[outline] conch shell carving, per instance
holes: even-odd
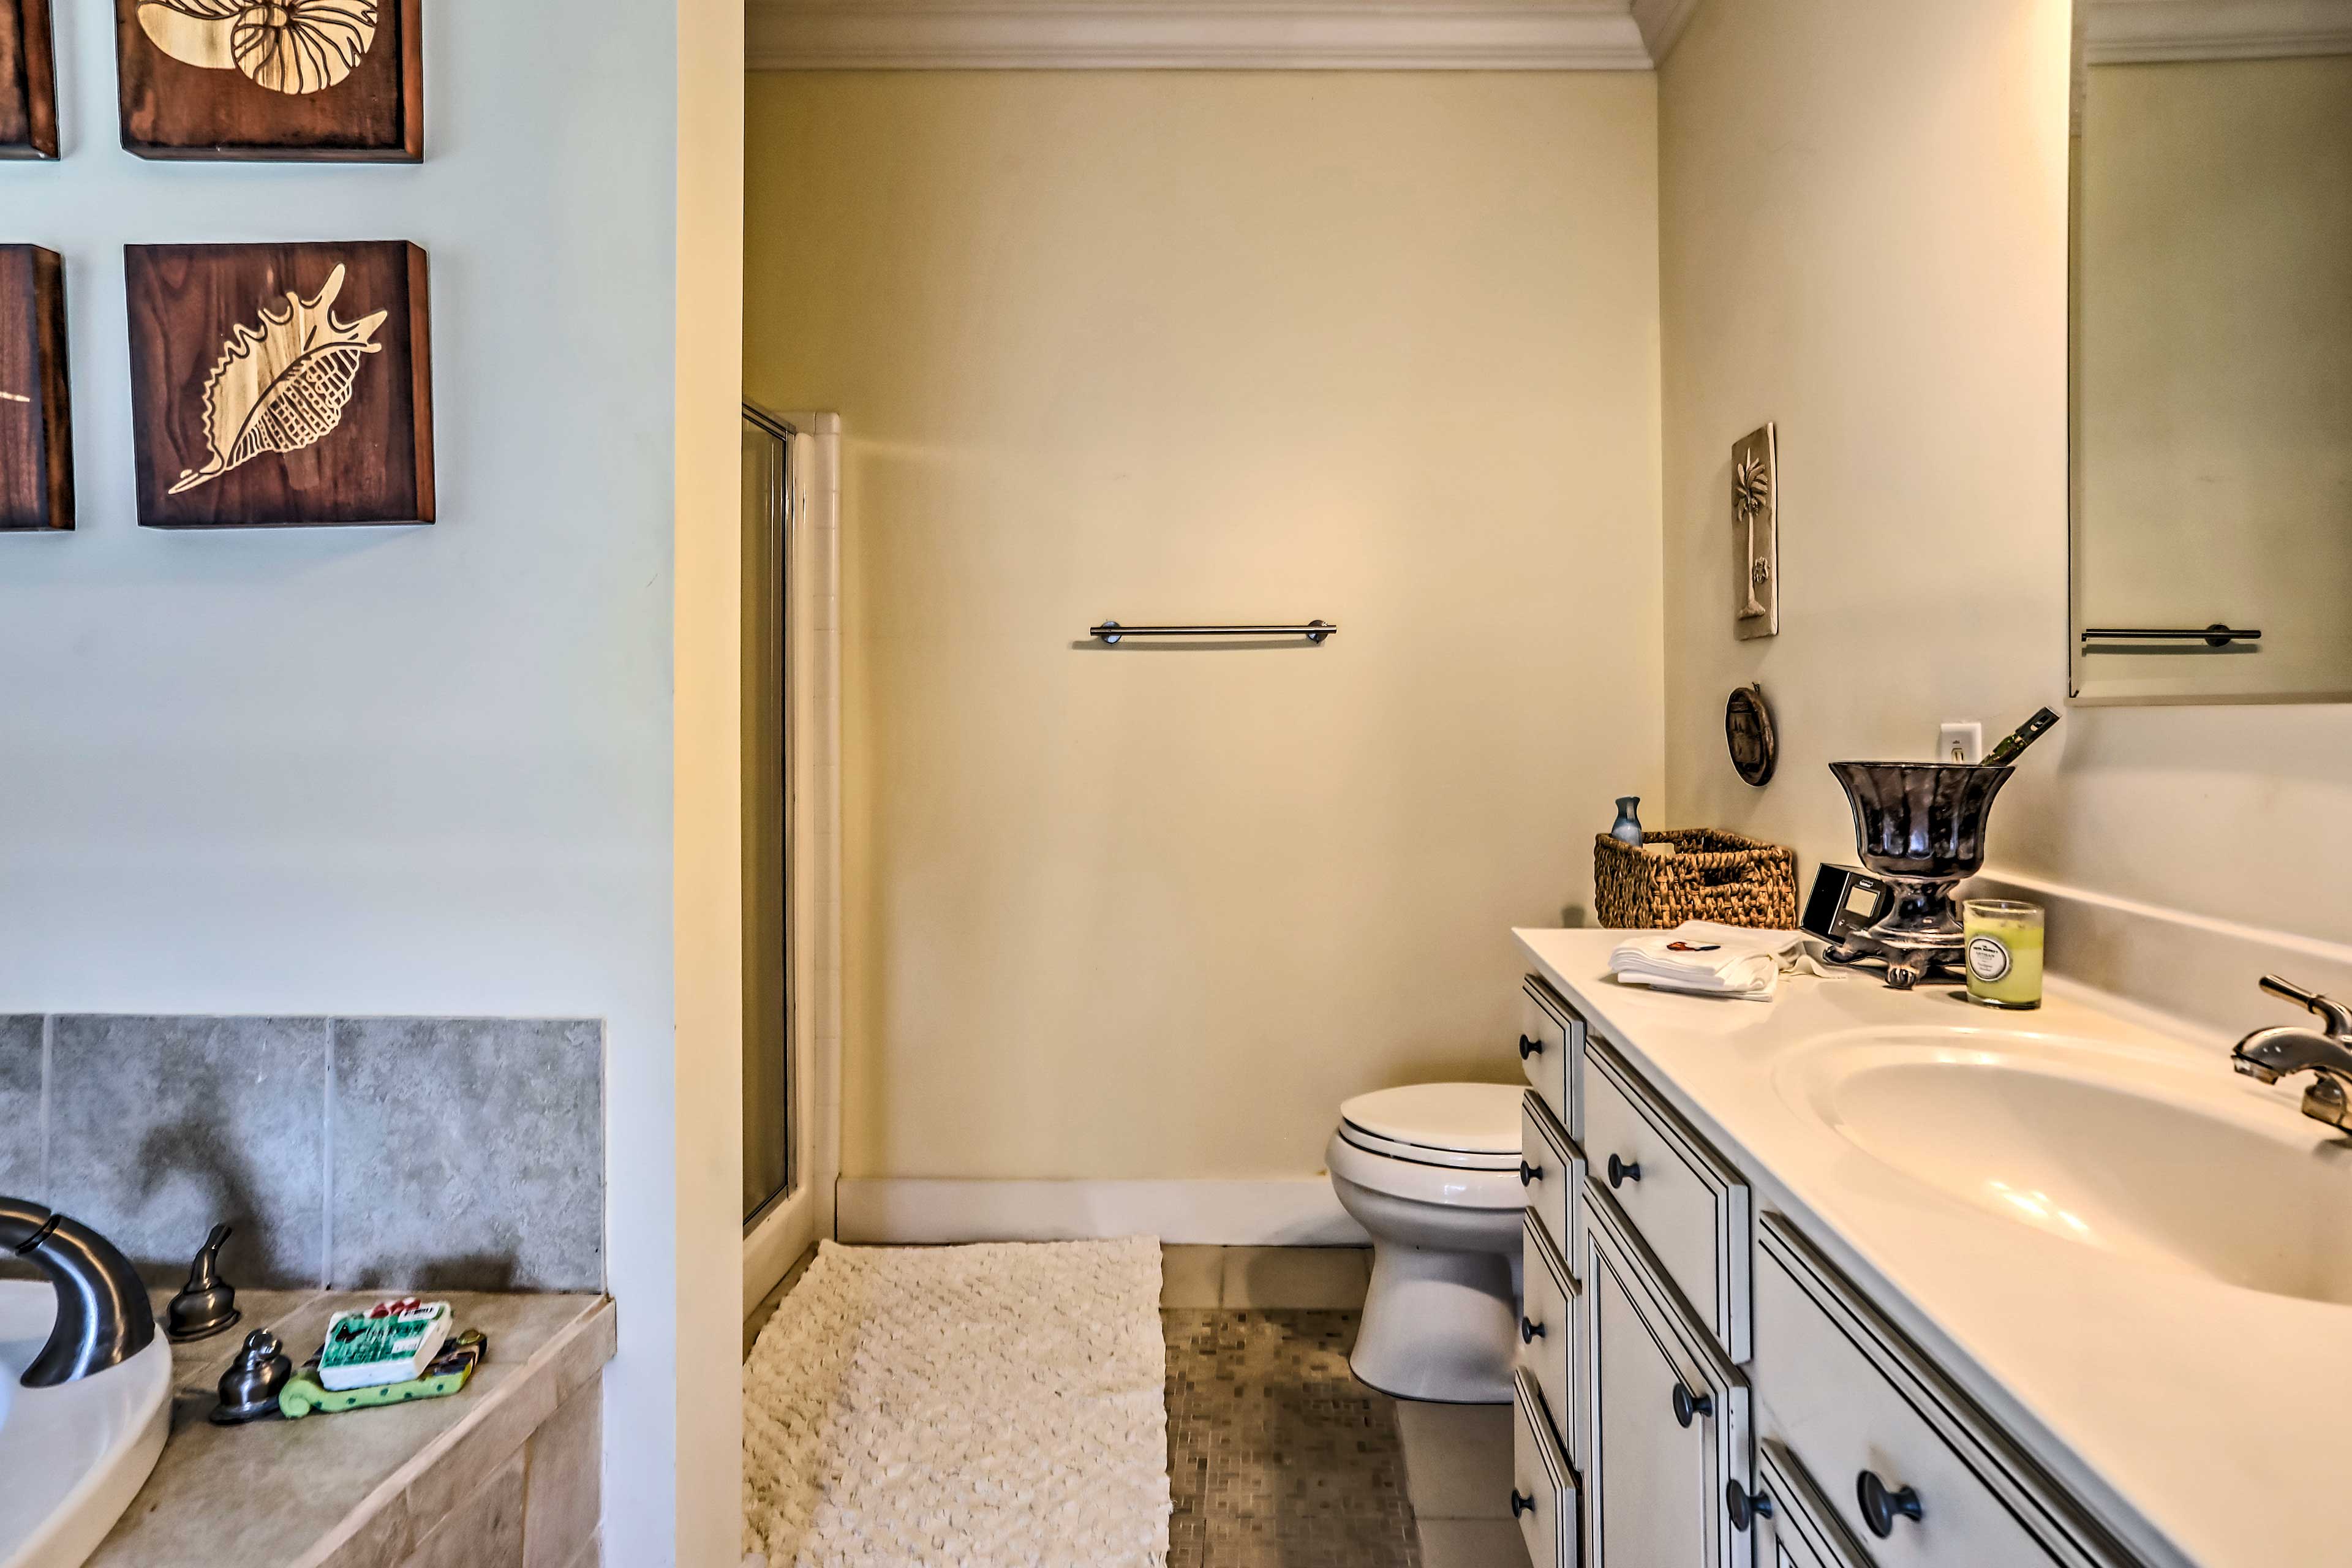
[[[142,31],[158,48],[173,58],[202,68],[237,69],[264,89],[290,95],[307,95],[336,85],[351,74],[373,43],[379,15],[373,0],[145,0],[137,10]]]
[[[212,480],[265,452],[293,452],[314,445],[339,427],[364,357],[381,352],[383,345],[371,340],[389,313],[383,310],[355,322],[338,322],[331,310],[345,280],[345,268],[339,264],[317,296],[307,302],[289,291],[284,311],[260,310],[261,330],[237,323],[206,380],[204,394],[205,428],[212,455],[204,468],[184,470],[168,493],[177,494]]]

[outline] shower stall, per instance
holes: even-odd
[[[806,1180],[797,1155],[794,1075],[796,1058],[794,761],[793,748],[794,681],[792,616],[795,531],[798,521],[793,479],[794,426],[747,403],[742,410],[742,835],[743,855],[742,1208],[747,1231]]]

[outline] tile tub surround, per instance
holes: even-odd
[[[226,1428],[209,1425],[217,1379],[251,1327],[271,1327],[298,1360],[317,1347],[331,1311],[373,1302],[379,1293],[252,1292],[244,1297],[248,1317],[233,1331],[196,1345],[174,1346],[172,1432],[154,1473],[88,1565],[94,1568],[594,1568],[599,1516],[600,1372],[616,1346],[614,1303],[598,1296],[449,1293],[457,1321],[488,1335],[490,1354],[462,1394],[398,1406]]]
[[[43,1160],[42,1092],[46,1020],[37,1016],[0,1016],[0,1193],[21,1195],[40,1180]]]
[[[113,1239],[155,1282],[176,1281],[215,1219],[236,1226],[223,1270],[239,1287],[599,1291],[604,1288],[604,1148],[603,1024],[583,1020],[64,1016],[0,1018],[0,1189],[69,1213]]]

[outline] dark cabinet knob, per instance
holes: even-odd
[[[1519,1165],[1519,1178],[1524,1187],[1543,1178],[1543,1168],[1522,1161]]]
[[[1522,1316],[1520,1326],[1520,1331],[1523,1343],[1531,1344],[1536,1339],[1544,1337],[1546,1332],[1545,1326]]]
[[[1518,1038],[1518,1054],[1523,1061],[1533,1056],[1541,1054],[1545,1048],[1541,1039],[1532,1039],[1523,1035]]]
[[[1684,1384],[1677,1382],[1672,1393],[1672,1405],[1678,1423],[1685,1427],[1688,1427],[1696,1415],[1712,1416],[1714,1413],[1714,1402],[1710,1394],[1694,1394]]]
[[[1769,1494],[1761,1491],[1749,1492],[1735,1479],[1727,1482],[1725,1494],[1727,1510],[1735,1531],[1746,1531],[1749,1527],[1753,1518],[1772,1518],[1775,1507]]]
[[[1917,1492],[1908,1485],[1891,1492],[1874,1472],[1865,1469],[1857,1478],[1857,1498],[1865,1524],[1880,1540],[1891,1537],[1898,1517],[1918,1521],[1924,1514]]]
[[[1623,1183],[1630,1182],[1638,1183],[1641,1179],[1641,1168],[1638,1163],[1622,1162],[1617,1155],[1612,1154],[1607,1161],[1607,1175],[1612,1190],[1621,1187]]]
[[[1536,1500],[1530,1497],[1525,1497],[1514,1489],[1510,1495],[1512,1515],[1515,1520],[1524,1513],[1532,1513],[1537,1508]]]

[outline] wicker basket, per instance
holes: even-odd
[[[1601,926],[1613,929],[1667,929],[1694,919],[1747,927],[1793,931],[1797,925],[1795,859],[1790,849],[1717,829],[1661,829],[1645,834],[1645,847],[1629,847],[1603,834],[1596,837],[1594,874],[1597,912]],[[1646,846],[1672,845],[1673,854],[1659,854]]]

